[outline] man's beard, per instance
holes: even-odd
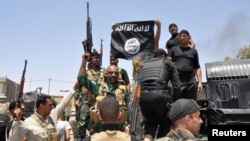
[[[114,84],[118,82],[117,78],[113,77],[111,77],[110,80],[111,84]]]

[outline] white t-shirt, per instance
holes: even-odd
[[[57,131],[59,132],[61,136],[61,140],[59,141],[65,141],[65,130],[68,130],[66,129],[70,130],[71,128],[71,127],[68,121],[66,121],[58,120],[56,126]]]

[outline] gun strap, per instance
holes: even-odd
[[[30,117],[40,124],[40,126],[44,129],[46,141],[47,139],[48,141],[51,140],[50,133],[52,133],[52,131],[50,131],[47,127],[46,123],[45,122],[41,122],[43,121],[37,116],[39,115],[34,114]],[[53,120],[52,122],[53,126],[54,126]]]

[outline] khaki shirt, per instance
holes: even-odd
[[[48,135],[48,133],[46,133],[46,129],[45,129],[41,126],[39,122],[38,122],[31,116],[26,119],[25,120],[22,124],[20,130],[20,138],[27,137],[27,140],[30,141],[47,141],[45,140]],[[54,123],[52,123],[52,120],[49,120],[47,121],[40,116],[36,113],[35,113],[43,123],[47,124],[47,127],[48,129],[55,128]]]
[[[92,135],[91,136],[91,141],[105,141],[109,140],[120,141],[131,141],[131,136],[128,134],[124,132],[112,130],[106,130],[108,131],[99,132],[101,133],[96,133]]]
[[[20,126],[23,121],[19,121],[13,120],[13,123],[11,129],[10,129],[8,137],[10,138],[7,138],[7,135],[6,135],[6,141],[19,141],[20,140],[19,131]],[[6,134],[7,134],[7,130],[6,128]]]
[[[30,141],[45,141],[46,136],[45,131],[39,123],[31,117],[28,117],[22,124],[20,130],[20,135],[19,133],[20,138],[27,137],[27,140]],[[68,94],[64,96],[60,103],[60,104],[57,105],[56,108],[52,109],[48,118],[44,119],[36,113],[35,114],[39,116],[42,121],[42,122],[46,123],[48,129],[55,129],[55,127],[57,120],[58,116],[62,114],[65,109],[65,108],[70,101],[73,96],[74,92],[74,90],[71,90]]]

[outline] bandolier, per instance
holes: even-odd
[[[119,104],[121,114],[121,118],[116,122],[119,124],[121,124],[127,121],[128,117],[127,106],[125,99],[126,93],[126,85],[125,85],[119,82],[123,82],[118,80],[118,83],[119,81],[117,88],[112,92],[111,87],[105,82],[105,78],[104,71],[100,71],[100,76],[98,80],[98,83],[99,87],[98,94],[96,97],[96,101],[92,107],[90,108],[91,116],[91,121],[93,121],[95,123],[101,123],[100,119],[97,116],[98,108],[98,104],[107,94],[107,92],[111,92],[114,93]]]
[[[122,75],[123,71],[122,73],[123,70],[120,68],[118,68],[119,73],[118,78],[118,79],[119,84],[124,84],[125,86],[125,81],[123,80]]]
[[[89,110],[91,106],[93,106],[96,100],[96,95],[94,94],[83,86],[82,86],[78,93],[76,93],[75,98],[78,99],[79,103],[79,107],[77,111],[76,112],[77,126],[77,135],[80,136],[86,136],[86,131],[87,127],[90,123],[90,114]],[[87,67],[86,68],[86,73],[88,80],[95,82],[100,81],[104,81],[105,68],[100,68],[100,71],[95,72]],[[103,75],[103,77],[99,76],[102,75]]]
[[[40,126],[44,129],[45,137],[46,137],[45,141],[60,141],[60,133],[56,131],[55,125],[52,119],[49,117],[49,122],[51,122],[54,127],[48,128],[46,123],[45,122],[41,122],[43,121],[35,114],[31,115],[31,116],[36,122],[40,124]]]

